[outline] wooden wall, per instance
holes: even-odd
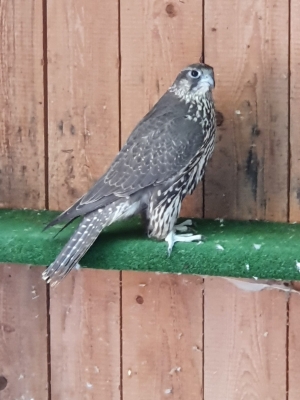
[[[299,370],[300,332],[299,314],[300,304],[300,293],[273,289],[262,291],[247,291],[240,289],[225,279],[194,276],[159,275],[154,273],[125,272],[90,270],[82,270],[72,275],[56,289],[49,292],[39,277],[43,268],[7,265],[0,265],[0,319],[0,400],[70,400],[152,400],[156,399],[189,400],[267,400],[300,400]],[[18,296],[11,295],[18,292]]]
[[[249,0],[241,2],[237,0],[190,0],[186,1],[144,0],[71,0],[66,3],[56,0],[0,0],[1,33],[0,154],[0,207],[64,209],[84,193],[99,176],[104,173],[135,125],[166,90],[182,67],[202,57],[215,68],[216,82],[215,98],[217,107],[224,117],[224,121],[218,132],[216,149],[206,175],[205,181],[184,204],[183,214],[211,218],[263,219],[294,222],[300,220],[300,173],[298,162],[300,150],[299,125],[300,90],[299,86],[300,34],[297,20],[299,5],[297,0],[287,2],[276,0]]]
[[[282,221],[300,221],[300,132],[300,3],[296,0],[173,0],[0,0],[0,207],[64,209],[84,193],[107,168],[134,126],[169,86],[180,69],[201,57],[215,68],[216,82],[215,101],[225,120],[218,130],[216,149],[204,181],[184,204],[183,215],[213,218],[264,219]],[[108,399],[118,400],[141,399],[229,400],[252,399],[298,400],[300,396],[299,378],[299,295],[275,290],[255,293],[243,292],[223,279],[86,270],[73,275],[55,291],[50,291],[40,278],[41,269],[22,266],[0,265],[0,398],[5,400]]]

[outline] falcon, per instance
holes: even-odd
[[[186,232],[191,224],[191,220],[175,225],[185,196],[192,193],[203,176],[207,162],[211,156],[214,148],[216,125],[215,108],[211,90],[215,87],[213,67],[202,63],[196,63],[188,66],[181,71],[174,82],[154,106],[137,125],[105,174],[96,182],[92,188],[69,208],[47,225],[45,229],[60,223],[67,225],[76,218],[83,217],[77,228],[54,262],[50,264],[43,274],[43,278],[53,286],[57,284],[74,268],[79,266],[79,261],[89,249],[104,228],[116,222],[138,214],[143,215],[147,222],[148,237],[160,240],[166,240],[169,256],[175,242],[185,242],[200,241],[202,236],[189,233],[180,234],[176,232]]]

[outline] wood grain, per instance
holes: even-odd
[[[13,0],[3,0],[0,4],[0,53],[1,57],[0,70],[0,207],[39,208],[45,208],[44,144],[44,124],[43,115],[44,109],[43,86],[43,51],[42,2],[31,0],[25,2]]]
[[[118,1],[92,0],[72,0],[66,3],[58,0],[48,1],[48,45],[49,139],[49,167],[50,209],[64,209],[86,192],[94,182],[106,171],[117,152],[119,147],[119,120],[118,39]]]
[[[205,367],[204,374],[204,392],[205,400],[225,399],[236,400],[264,399],[281,400],[286,398],[286,347],[287,295],[283,291],[269,290],[258,292],[247,292],[237,288],[232,284],[221,278],[206,278],[204,285],[204,363]]]
[[[300,139],[299,135],[300,119],[300,50],[300,26],[299,22],[300,4],[298,0],[291,0],[291,19],[290,56],[290,69],[291,73],[290,78],[290,222],[300,221],[300,150]]]
[[[300,397],[300,383],[299,379],[300,363],[300,322],[299,318],[300,302],[300,293],[292,293],[290,298],[289,305],[289,338],[288,343],[289,347],[288,352],[289,356],[288,365],[288,376],[289,380],[288,384],[289,390],[289,395],[288,400],[298,400]]]
[[[123,400],[136,399],[150,400],[166,398],[192,400],[202,400],[202,278],[194,276],[159,275],[152,273],[123,272],[122,290],[123,374]]]
[[[115,271],[81,270],[72,274],[55,289],[51,291],[50,304],[51,338],[51,388],[52,398],[56,400],[65,399],[81,400],[85,399],[94,400],[103,399],[120,400],[120,304],[119,273]]]
[[[224,114],[224,122],[218,133],[215,153],[206,175],[205,186],[205,216],[211,218],[219,217],[237,219],[261,219],[287,221],[288,165],[288,44],[289,37],[288,16],[288,2],[256,0],[243,1],[233,0],[211,0],[205,6],[205,61],[215,67],[216,85],[215,97],[217,108]]]
[[[24,265],[0,264],[0,381],[0,400],[25,399],[48,400],[47,367],[47,318],[46,295],[46,286],[41,278],[42,268],[36,267],[31,268]]]
[[[121,23],[121,54],[122,58],[121,71],[121,133],[122,143],[124,143],[134,127],[164,93],[173,82],[181,69],[190,63],[198,62],[202,51],[202,0],[195,0],[171,2],[167,0],[160,1],[144,0],[146,1],[134,0],[129,2],[121,1],[120,5]],[[200,184],[192,197],[188,197],[183,206],[182,215],[188,216],[202,216],[202,192]]]

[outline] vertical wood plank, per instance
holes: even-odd
[[[123,272],[122,290],[123,374],[123,400],[139,399],[148,400],[169,397],[173,399],[202,400],[202,278],[194,276],[183,276],[161,275],[149,273]]]
[[[0,264],[0,271],[0,386],[0,400],[25,399],[39,399],[48,400],[47,365],[47,317],[46,294],[46,286],[41,278],[42,268],[36,267],[31,268],[24,265]]]
[[[300,397],[300,383],[299,379],[300,363],[300,322],[299,318],[300,304],[300,293],[292,293],[290,298],[289,305],[289,341],[288,339],[289,349],[288,353],[289,355],[288,365],[289,389],[289,395],[288,400],[298,400]]]
[[[215,67],[216,79],[216,88],[215,95],[217,108],[224,114],[224,122],[218,133],[216,150],[206,176],[205,193],[205,216],[211,218],[219,217],[249,219],[263,219],[283,221],[287,220],[288,166],[288,44],[289,37],[288,18],[289,3],[278,0],[251,0],[241,2],[237,0],[212,0],[205,4],[205,61]]]
[[[48,1],[48,77],[49,109],[48,113],[49,123],[49,167],[50,209],[62,209],[68,207],[74,201],[86,192],[93,183],[106,171],[117,152],[119,147],[119,123],[118,34],[118,1],[92,0],[72,0],[66,3],[58,0]]]
[[[291,19],[290,56],[290,69],[291,73],[290,78],[290,153],[290,210],[290,222],[300,221],[300,169],[299,165],[300,157],[300,140],[299,136],[300,116],[299,109],[300,111],[300,26],[299,22],[300,4],[298,0],[291,0]]]
[[[120,5],[121,25],[121,54],[122,58],[121,71],[121,133],[122,143],[124,143],[134,127],[164,93],[173,82],[180,70],[190,63],[199,61],[202,50],[202,0],[195,0],[171,2],[167,0],[159,1],[147,0],[143,1],[133,0],[129,2],[121,1]],[[200,184],[191,198],[189,195],[183,206],[183,215],[202,216],[202,192]]]
[[[204,390],[205,400],[226,399],[236,400],[265,399],[282,400],[286,398],[286,337],[287,297],[286,293],[275,290],[256,292],[247,292],[237,288],[232,284],[223,279],[215,278],[206,278],[204,285]]]
[[[103,399],[120,400],[120,305],[119,272],[115,271],[82,270],[77,271],[53,290],[51,288],[50,305],[51,345],[51,391],[53,399],[94,400]]]
[[[0,4],[0,52],[1,56],[0,69],[0,185],[0,207],[45,208],[44,144],[44,124],[43,115],[44,109],[43,86],[43,52],[42,1],[29,0],[25,2],[13,0],[3,0]]]

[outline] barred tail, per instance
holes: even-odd
[[[78,263],[88,250],[102,231],[109,223],[107,213],[105,213],[105,209],[100,209],[85,216],[84,218],[76,230],[55,260],[43,273],[43,279],[50,283],[51,281],[51,286],[56,286],[73,268],[77,267]]]

